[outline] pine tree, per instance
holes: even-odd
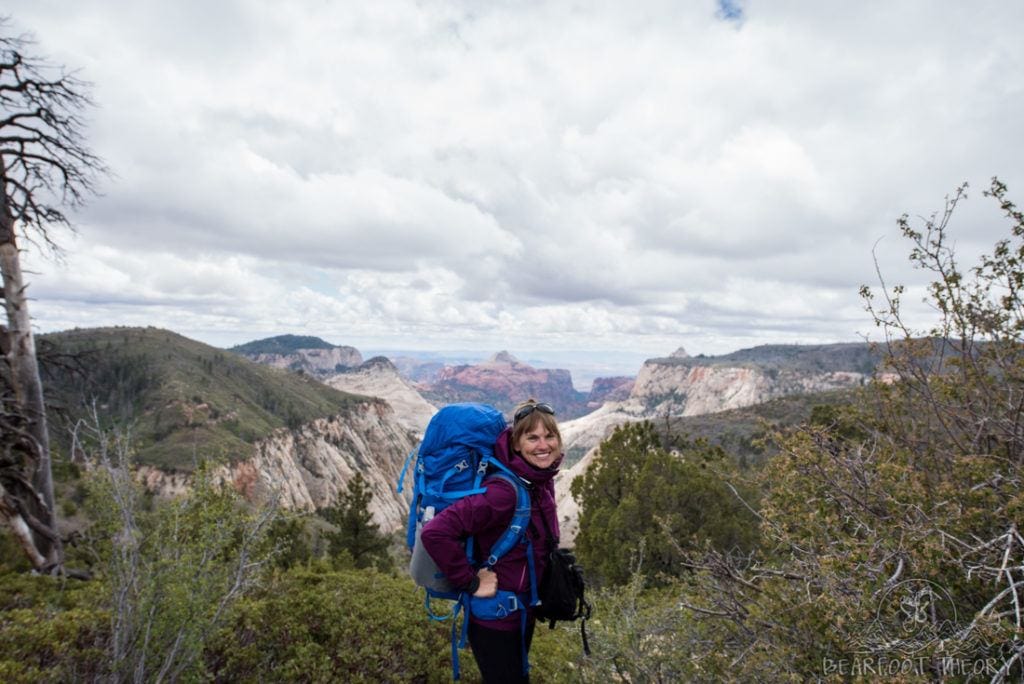
[[[369,509],[373,494],[361,473],[357,473],[353,479],[349,481],[347,491],[340,495],[335,505],[321,510],[318,514],[337,529],[324,535],[329,547],[329,555],[335,559],[349,554],[357,568],[387,565],[389,540],[380,531],[379,525],[375,523]]]
[[[627,583],[637,566],[650,580],[686,574],[688,570],[682,562],[687,552],[707,545],[725,551],[750,551],[757,543],[757,519],[730,490],[726,479],[732,479],[746,501],[756,501],[754,493],[738,482],[734,468],[722,450],[702,443],[684,444],[680,451],[667,452],[652,422],[641,422],[620,427],[600,446],[600,453],[587,473],[572,484],[572,494],[581,506],[580,529],[575,546],[577,554],[596,582],[614,585]]]

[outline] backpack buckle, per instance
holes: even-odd
[[[496,617],[500,619],[504,618],[523,608],[515,594],[513,594],[507,597],[507,602],[498,602],[495,609]]]
[[[455,471],[462,472],[470,467],[469,463],[465,460],[464,460],[454,465]]]

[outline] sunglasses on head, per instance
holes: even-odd
[[[555,415],[555,410],[550,404],[544,403],[539,403],[535,404],[531,404],[523,407],[514,414],[513,423],[514,424],[533,413],[535,411],[539,411],[551,415]]]

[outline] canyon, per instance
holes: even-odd
[[[456,401],[485,401],[508,413],[517,401],[533,396],[552,402],[558,410],[566,460],[556,483],[564,542],[572,542],[578,511],[569,491],[573,479],[585,472],[596,456],[596,447],[617,426],[628,422],[710,414],[762,403],[779,397],[857,387],[871,379],[878,361],[866,345],[766,346],[714,357],[690,356],[683,349],[645,362],[634,377],[598,378],[589,394],[574,390],[568,370],[535,368],[502,351],[482,363],[441,367],[427,388],[402,375],[391,360],[378,356],[364,362],[360,351],[309,337],[283,336],[239,346],[233,355],[166,331],[134,329],[79,331],[52,339],[75,351],[98,355],[88,387],[71,377],[53,387],[68,405],[72,392],[100,397],[100,407],[135,421],[140,439],[138,477],[157,495],[171,496],[189,485],[196,458],[221,453],[216,476],[253,501],[276,501],[284,508],[308,512],[334,504],[356,472],[361,473],[373,492],[372,515],[386,532],[404,526],[410,496],[395,489],[401,469],[438,405]]]

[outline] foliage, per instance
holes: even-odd
[[[858,672],[865,677],[881,673],[906,682],[951,678],[1004,681],[1021,677],[1024,652],[1024,542],[1019,525],[1024,516],[1021,398],[1024,394],[1024,303],[1020,296],[1024,275],[1024,218],[1005,197],[1006,187],[994,179],[990,191],[1012,223],[1012,235],[967,273],[958,268],[947,234],[953,211],[964,196],[963,188],[919,232],[903,216],[898,225],[912,244],[911,262],[931,273],[930,301],[940,317],[937,325],[923,334],[907,326],[900,301],[903,287],[884,288],[884,304],[878,305],[870,288],[862,290],[869,311],[885,333],[883,372],[853,406],[816,410],[809,426],[778,437],[780,452],[761,472],[761,549],[753,555],[691,554],[692,584],[678,600],[699,620],[703,644],[691,657],[711,678],[776,679],[775,673],[794,672],[794,677],[845,680]]]
[[[314,419],[334,415],[367,399],[344,393],[309,378],[258,364],[168,331],[151,328],[108,328],[66,331],[40,337],[40,347],[48,349],[51,362],[43,364],[44,384],[54,406],[53,424],[71,425],[96,411],[102,420],[132,426],[136,463],[187,472],[195,469],[200,455],[233,461],[249,454],[253,443],[282,427],[296,428]],[[59,447],[70,449],[67,441],[56,440]]]
[[[617,587],[604,589],[595,599],[603,607],[599,617],[591,621],[590,639],[592,648],[592,656],[583,661],[584,672],[593,676],[593,680],[658,681],[685,681],[693,674],[687,666],[689,651],[680,637],[688,625],[687,615],[672,598],[673,592],[669,586],[645,591],[646,582],[642,573],[634,571],[629,581]]]
[[[267,550],[271,555],[273,567],[280,569],[288,569],[309,562],[314,556],[314,536],[311,527],[311,516],[288,511],[281,511],[269,524],[264,542]]]
[[[324,565],[294,568],[279,575],[259,593],[236,605],[229,624],[220,631],[207,650],[208,669],[216,681],[247,682],[310,682],[451,681],[449,625],[427,620],[413,582],[370,570],[334,570]],[[475,667],[470,656],[463,654],[462,663],[469,681],[476,681]]]
[[[451,682],[451,624],[429,620],[423,610],[422,595],[409,579],[386,574],[373,569],[335,569],[321,562],[282,572],[257,593],[237,603],[228,625],[211,641],[206,653],[207,671],[215,681],[248,682],[382,682]],[[578,628],[560,627],[553,631],[538,625],[531,651],[531,679],[540,683],[579,681],[580,646]],[[459,652],[463,681],[478,682],[480,678],[469,649]]]
[[[660,682],[716,681],[728,677],[715,677],[698,656],[710,646],[702,625],[680,600],[690,586],[687,578],[677,578],[658,587],[651,587],[638,568],[623,585],[601,588],[593,596],[594,603],[601,608],[587,625],[593,654],[578,659],[575,665],[580,673],[572,681],[597,682],[607,681]],[[783,681],[768,677],[762,677],[759,681]]]
[[[226,610],[256,583],[273,550],[266,543],[267,528],[275,515],[274,508],[251,512],[234,492],[214,482],[207,467],[198,470],[187,494],[144,510],[141,488],[135,481],[128,463],[130,448],[123,436],[93,429],[90,435],[98,464],[87,503],[91,520],[90,539],[99,564],[95,567],[109,592],[104,604],[110,612],[107,652],[109,670],[116,679],[176,679],[195,676],[201,669],[199,656],[206,640],[225,618]]]
[[[180,679],[243,682],[379,682],[450,682],[450,625],[429,620],[422,609],[422,596],[410,580],[373,570],[339,569],[315,562],[275,573],[263,585],[234,602],[218,628],[203,641],[201,660]],[[111,670],[111,630],[115,623],[110,606],[111,588],[104,577],[88,583],[62,581],[47,577],[0,574],[0,682],[25,683],[108,680],[123,681],[132,679],[131,673],[119,675]],[[552,630],[538,626],[531,652],[532,680],[539,682],[579,682],[581,657],[578,628],[571,625]],[[464,682],[480,680],[469,649],[459,652]]]
[[[0,681],[23,682],[191,680],[203,676],[201,652],[215,630],[225,621],[228,609],[249,591],[274,550],[263,534],[274,511],[249,512],[234,494],[214,484],[203,471],[198,472],[194,488],[182,498],[150,506],[123,465],[126,443],[112,439],[99,445],[98,467],[87,477],[89,494],[85,505],[93,522],[83,542],[94,562],[94,578],[86,583],[8,573],[0,575]],[[118,455],[117,464],[108,457]]]
[[[108,640],[109,612],[103,607],[101,585],[44,576],[0,573],[0,681],[16,683],[87,681],[97,678],[106,671],[106,655],[104,647]]]
[[[599,454],[586,474],[572,483],[572,494],[581,505],[580,532],[576,539],[576,551],[590,578],[599,583],[622,584],[630,579],[641,544],[644,549],[644,574],[657,580],[664,576],[677,576],[687,571],[680,563],[688,549],[704,548],[751,550],[757,542],[757,520],[744,503],[737,499],[727,478],[734,479],[735,471],[724,452],[701,443],[686,445],[680,452],[670,453],[664,449],[653,424],[646,422],[619,427],[601,446]],[[739,486],[747,502],[757,501],[749,487]]]
[[[6,527],[0,527],[0,573],[27,571],[31,569],[31,564],[25,556],[14,538]]]
[[[583,663],[590,658],[583,654],[579,623],[558,622],[553,630],[549,625],[537,622],[529,656],[531,668],[531,682],[546,683],[573,683],[580,682],[583,676]],[[588,640],[591,631],[588,625]]]
[[[335,530],[324,533],[324,537],[328,544],[329,553],[332,557],[347,556],[358,568],[377,567],[385,571],[390,565],[388,551],[390,544],[389,538],[380,532],[379,525],[373,521],[373,517],[369,507],[372,499],[372,493],[361,473],[356,473],[347,486],[347,491],[339,496],[334,505],[320,510],[317,514],[333,526]]]

